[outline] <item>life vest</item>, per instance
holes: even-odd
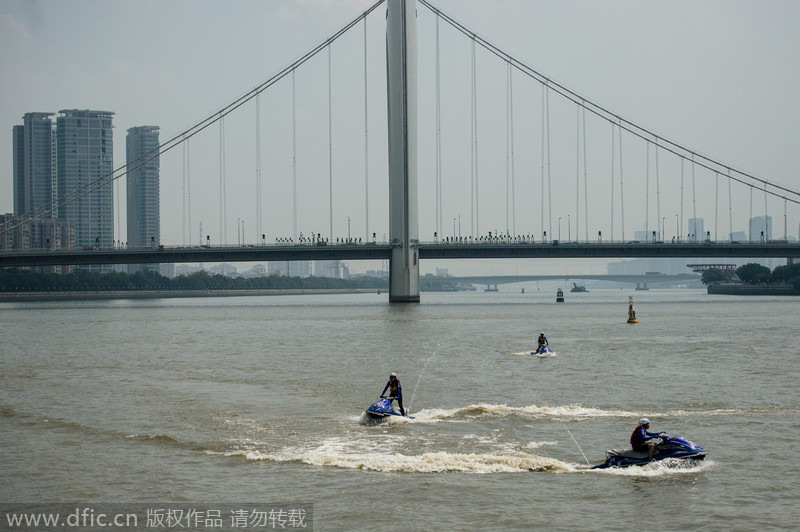
[[[643,433],[645,429],[639,424],[634,430],[631,435],[630,440],[631,445],[637,447],[645,443],[639,431],[641,428]]]

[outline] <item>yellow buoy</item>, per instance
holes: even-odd
[[[638,323],[638,321],[633,304],[633,296],[629,296],[629,303],[628,318],[627,323]]]

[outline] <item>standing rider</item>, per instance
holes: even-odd
[[[380,396],[381,398],[385,398],[386,391],[389,390],[389,395],[388,399],[393,400],[397,399],[401,415],[406,416],[403,406],[401,384],[395,372],[389,374],[389,379]]]
[[[649,428],[650,422],[648,418],[643,418],[639,420],[639,424],[634,430],[631,435],[630,442],[634,451],[641,452],[647,452],[648,456],[648,460],[652,460],[654,455],[656,443],[655,441],[650,441],[666,434],[665,432],[656,433],[646,430]]]
[[[549,345],[549,343],[543,332],[541,332],[539,337],[538,338],[538,347],[536,353],[541,353],[543,346],[548,345]]]

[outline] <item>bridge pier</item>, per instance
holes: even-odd
[[[419,302],[419,254],[417,190],[417,55],[416,32],[416,0],[387,0],[386,49],[387,61],[388,131],[389,193],[389,228],[391,248],[389,279],[389,302]]]

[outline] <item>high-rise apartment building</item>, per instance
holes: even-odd
[[[112,247],[114,242],[114,216],[113,183],[110,179],[113,171],[113,151],[112,112],[74,109],[59,111],[56,121],[57,196],[66,202],[58,208],[58,219],[73,222],[77,247],[93,246]],[[111,269],[102,266],[101,270]]]
[[[13,126],[13,179],[14,213],[17,217],[30,213],[38,219],[51,219],[56,217],[51,203],[54,198],[55,178],[53,131],[52,113],[42,112],[31,112],[24,115],[22,125]]]
[[[129,248],[140,247],[152,247],[160,245],[160,160],[157,154],[159,143],[159,126],[139,126],[127,129],[126,146],[126,161],[128,172],[126,177],[127,203],[127,240]],[[132,273],[144,269],[159,271],[159,264],[149,265],[129,265],[128,272]]]

